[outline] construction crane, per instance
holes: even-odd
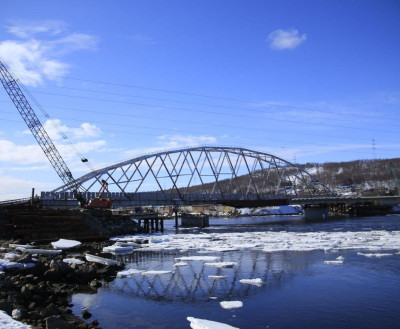
[[[66,186],[72,191],[76,199],[80,202],[81,206],[85,206],[87,203],[82,195],[81,186],[74,178],[70,170],[59,152],[44,128],[42,124],[19,86],[18,80],[9,72],[4,63],[0,59],[0,78],[3,86],[33,135],[58,175]],[[87,162],[88,160],[82,157],[81,162]],[[102,188],[107,185],[102,182]],[[98,206],[102,206],[101,201]],[[108,206],[108,204],[103,204],[103,206]]]

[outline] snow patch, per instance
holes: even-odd
[[[4,311],[0,311],[0,328],[15,329],[28,329],[32,328],[31,326],[27,325],[15,320]]]

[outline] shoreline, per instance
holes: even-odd
[[[9,246],[20,241],[14,241],[0,240],[1,252],[9,261],[0,275],[0,309],[16,320],[37,329],[68,328],[90,329],[101,328],[99,322],[94,318],[89,324],[85,320],[91,319],[91,314],[87,310],[82,311],[81,317],[72,313],[71,298],[73,294],[90,290],[95,291],[100,287],[104,281],[111,282],[116,276],[117,272],[125,267],[119,264],[112,266],[89,262],[85,260],[85,254],[100,254],[103,247],[110,245],[112,241],[92,242],[85,242],[78,247],[62,250],[60,254],[43,254],[35,256],[29,253],[21,251]],[[69,264],[62,260],[68,257],[72,257],[77,260],[85,261],[82,264],[73,263]],[[50,250],[54,250],[50,244],[41,244],[34,247]]]

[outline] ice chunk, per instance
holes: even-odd
[[[367,257],[375,257],[379,258],[387,256],[391,256],[394,254],[388,253],[366,253],[358,252],[357,255],[361,255]]]
[[[160,270],[156,271],[158,270],[150,270],[152,271],[148,271],[142,272],[143,277],[144,276],[159,275],[172,274],[172,271]]]
[[[221,301],[220,304],[221,307],[225,309],[230,309],[241,308],[243,306],[243,302],[239,301]]]
[[[25,249],[22,251],[27,253],[34,254],[40,254],[55,255],[59,254],[63,251],[62,250],[58,250],[42,249]]]
[[[140,274],[144,271],[141,270],[133,269],[129,269],[127,270],[121,271],[117,273],[117,277],[123,278],[124,277],[128,277],[136,274]]]
[[[72,248],[81,245],[81,242],[77,241],[77,240],[59,239],[58,241],[52,242],[51,243],[54,249],[59,249],[63,250]]]
[[[208,320],[191,317],[187,317],[187,319],[190,323],[191,328],[194,329],[239,329],[239,328],[231,326],[227,324],[222,323]]]
[[[179,263],[175,263],[174,266],[175,267],[176,267],[188,266],[188,263],[184,262],[177,262]]]
[[[212,267],[225,268],[233,268],[233,267],[238,264],[234,262],[218,262],[214,263],[204,263],[204,266]]]
[[[329,260],[331,261],[327,260],[329,261],[324,261],[325,264],[330,265],[343,265],[343,260]]]
[[[255,279],[243,279],[239,280],[240,283],[245,284],[249,284],[253,285],[260,286],[264,283],[263,282],[261,278],[257,278]]]
[[[0,259],[0,267],[6,269],[17,268],[21,268],[25,266],[21,263],[13,262],[6,259]]]
[[[115,254],[120,253],[130,253],[134,250],[133,246],[120,246],[116,244],[115,244],[111,246],[103,247],[102,252],[105,253],[111,253]]]

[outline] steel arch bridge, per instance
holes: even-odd
[[[164,205],[207,204],[222,204],[240,207],[262,206],[287,204],[290,198],[302,197],[331,196],[332,192],[322,182],[294,164],[271,154],[238,147],[201,146],[161,152],[140,156],[93,171],[77,179],[77,183],[81,186],[87,199],[93,199],[97,193],[101,188],[103,179],[108,183],[108,192],[104,195],[112,198],[114,205],[120,206],[129,205]],[[68,190],[68,186],[64,185],[47,194],[48,198],[72,199],[73,195]]]

